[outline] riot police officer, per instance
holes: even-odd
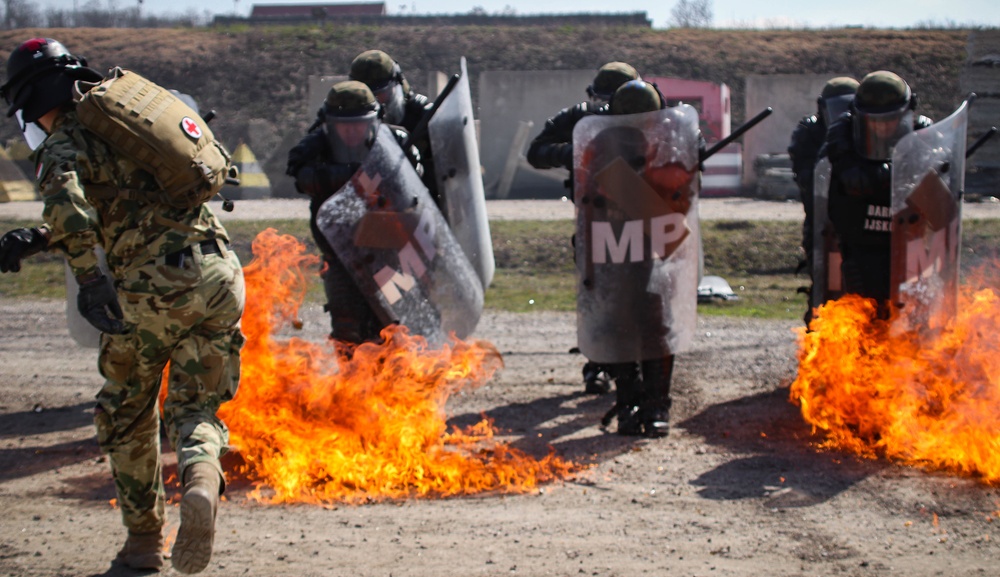
[[[433,103],[427,96],[414,92],[402,72],[399,64],[386,53],[380,50],[367,50],[355,57],[350,66],[349,79],[362,82],[368,86],[383,109],[382,119],[385,123],[399,127],[412,134],[425,114]],[[443,208],[435,175],[433,157],[428,133],[416,134],[413,144],[419,153],[423,168],[422,181],[439,207]]]
[[[817,101],[817,113],[803,117],[793,131],[788,149],[795,181],[798,186],[804,211],[802,246],[805,254],[804,266],[807,271],[812,272],[814,200],[814,168],[819,156],[820,150],[825,141],[828,127],[842,114],[847,111],[859,84],[853,77],[835,77],[826,82]],[[808,307],[804,318],[807,326],[811,317],[811,307]]]
[[[318,226],[317,215],[322,204],[341,189],[357,172],[370,150],[383,119],[383,109],[373,93],[364,83],[357,81],[344,81],[333,86],[329,92],[320,113],[323,123],[310,132],[289,152],[286,173],[294,178],[297,191],[310,196],[310,226],[314,239],[322,254],[325,266],[322,274],[327,301],[324,308],[331,316],[331,339],[350,345],[343,352],[348,353],[351,345],[378,341],[383,325]],[[407,156],[419,173],[422,169],[418,152],[412,146]],[[409,135],[398,127],[394,132],[397,142],[404,143]]]
[[[608,101],[616,90],[627,81],[639,79],[639,75],[631,65],[623,62],[609,62],[600,67],[592,82],[586,89],[589,100],[561,110],[553,117],[547,120],[540,134],[535,137],[529,147],[527,154],[528,161],[535,169],[566,168],[572,172],[573,162],[573,152],[572,137],[574,127],[580,119],[592,114],[608,114]],[[608,373],[598,364],[588,361],[582,369],[585,386],[585,392],[589,394],[604,394],[610,392],[610,379]],[[572,199],[572,173],[567,181]]]
[[[617,434],[656,437],[667,435],[669,425],[670,391],[674,361],[674,354],[663,354],[661,346],[671,328],[658,321],[633,327],[642,345],[630,353],[640,357],[630,361],[620,357],[618,362],[602,362],[601,366],[615,382],[616,403],[602,421],[606,426],[617,417]],[[596,267],[592,260],[593,248],[584,248],[576,253],[584,290],[609,290],[603,284],[610,283],[620,300],[618,305],[631,308],[640,316],[652,319],[664,319],[670,295],[649,287],[658,256],[608,266],[606,272],[589,272]],[[615,125],[603,129],[586,144],[581,163],[592,174],[607,173],[624,161],[629,167],[628,174],[655,183],[662,175],[656,167],[648,138],[642,130],[633,126]],[[610,115],[629,115],[657,111],[665,107],[664,99],[655,86],[640,80],[634,80],[621,85],[612,96],[607,108]],[[582,206],[593,206],[613,221],[620,222],[635,208],[606,200],[607,196],[626,184],[597,185],[596,181],[585,179],[579,183]],[[676,213],[686,213],[691,199],[680,195],[665,200]],[[590,245],[595,241],[591,238],[583,242]],[[630,279],[618,284],[618,279]]]
[[[906,82],[894,72],[881,70],[866,75],[860,83],[848,113],[841,116],[829,129],[823,152],[831,163],[829,215],[839,239],[842,256],[842,278],[845,292],[875,299],[880,303],[880,314],[886,314],[885,306],[890,295],[891,169],[892,149],[901,138],[914,130],[928,126],[932,123],[928,117],[914,115],[917,99]]]

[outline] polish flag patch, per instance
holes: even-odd
[[[184,117],[181,121],[180,125],[185,134],[186,134],[194,140],[198,140],[203,134],[202,130],[199,125],[195,121],[188,117]]]

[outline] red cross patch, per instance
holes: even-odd
[[[184,117],[181,121],[180,125],[183,131],[190,137],[195,140],[198,140],[203,134],[203,133],[200,127],[195,121],[188,117]]]

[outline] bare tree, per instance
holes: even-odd
[[[672,27],[683,28],[707,28],[712,24],[713,18],[712,0],[678,0],[677,4],[672,8],[669,23]]]
[[[42,18],[38,7],[28,0],[5,0],[4,27],[8,29],[39,27],[42,23]]]

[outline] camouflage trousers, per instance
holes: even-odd
[[[177,453],[179,479],[191,464],[208,461],[222,472],[219,460],[228,443],[228,428],[215,414],[222,403],[233,398],[238,387],[240,367],[239,354],[244,340],[239,327],[245,300],[243,274],[237,255],[227,250],[203,255],[198,244],[192,246],[192,255],[174,266],[161,257],[127,273],[118,283],[118,294],[127,328],[126,335],[102,334],[98,368],[106,381],[96,398],[95,421],[100,447],[109,457],[124,525],[132,532],[158,532],[164,523],[165,493],[160,454],[159,430],[160,426],[159,395],[164,369],[169,361],[168,389],[162,409],[167,434]]]

